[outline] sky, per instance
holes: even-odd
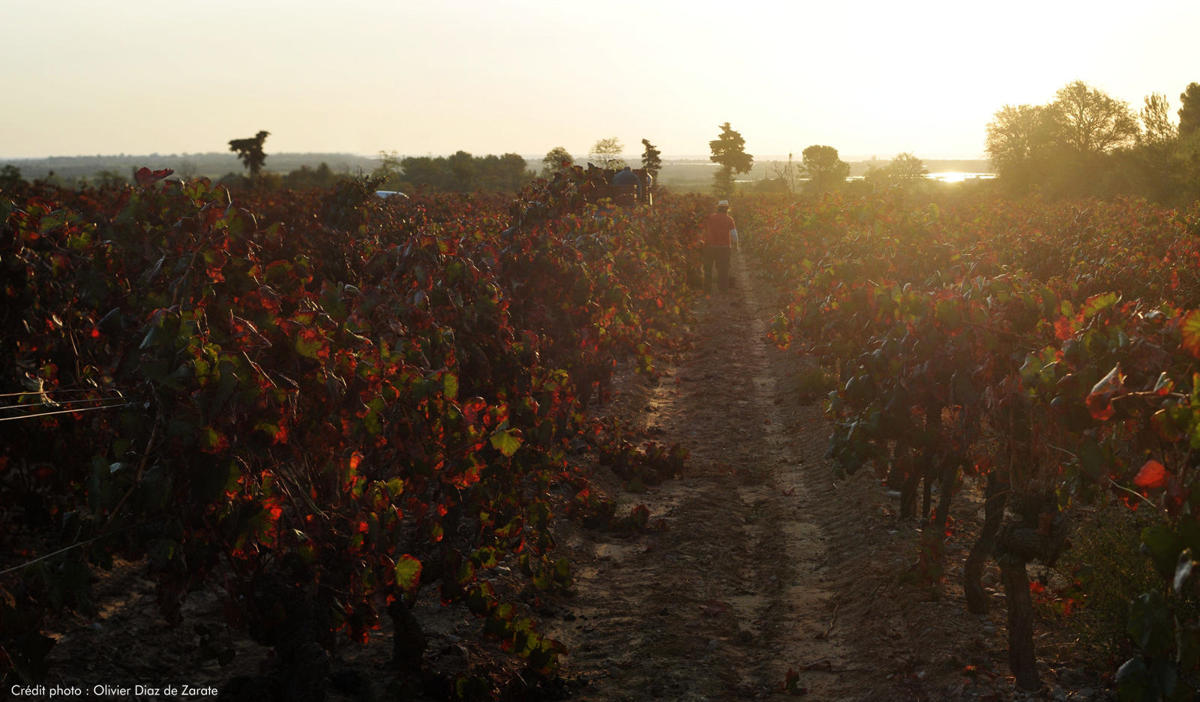
[[[760,157],[799,154],[811,144],[833,145],[846,160],[911,153],[922,159],[983,158],[987,124],[1003,105],[1048,104],[1059,88],[1079,79],[1139,109],[1150,92],[1166,94],[1174,117],[1182,90],[1200,79],[1200,3],[1195,0],[1048,0],[859,2],[657,0],[586,2],[495,0],[205,0],[182,2],[131,0],[0,0],[0,158],[225,151],[229,140],[267,130],[266,151],[420,155],[515,153],[538,156],[559,145],[581,157],[601,138],[617,137],[630,155],[640,154],[646,137],[667,157],[705,156],[726,121],[745,138],[746,151]]]

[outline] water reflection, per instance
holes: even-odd
[[[995,179],[996,173],[973,172],[947,171],[944,172],[931,173],[926,176],[930,179],[946,183],[959,183],[967,180],[980,179]]]
[[[928,173],[925,178],[945,183],[959,183],[972,180],[987,180],[996,178],[996,174],[989,172],[942,171],[940,172]],[[848,181],[860,181],[865,179],[865,175],[854,175],[847,178]]]

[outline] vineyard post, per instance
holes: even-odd
[[[905,520],[910,520],[916,517],[917,490],[921,479],[929,470],[929,454],[922,450],[919,454],[917,447],[907,445],[904,457],[905,464],[904,481],[901,489],[900,506],[900,519]]]
[[[1007,553],[999,558],[1003,585],[1005,589],[1008,612],[1008,627],[1009,665],[1019,688],[1026,690],[1038,690],[1040,686],[1033,640],[1033,609],[1025,560],[1015,553]]]
[[[394,626],[392,660],[392,665],[400,670],[414,672],[419,671],[422,666],[423,654],[427,644],[426,637],[420,624],[412,612],[409,604],[404,596],[399,596],[387,607]]]
[[[981,578],[984,564],[994,550],[996,537],[1002,523],[1009,490],[1008,482],[1002,479],[997,469],[988,473],[985,494],[985,517],[981,532],[964,563],[963,586],[969,612],[976,614],[985,614],[988,610],[987,597],[981,583]]]

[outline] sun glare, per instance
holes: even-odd
[[[951,171],[947,171],[928,174],[930,179],[939,181],[945,183],[959,183],[970,180],[989,179],[996,177],[994,173]]]

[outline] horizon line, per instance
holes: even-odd
[[[221,151],[205,151],[201,152],[170,152],[124,153],[74,154],[70,155],[60,154],[36,156],[0,156],[0,162],[87,158],[182,158],[193,156],[224,156],[238,158],[233,152]],[[375,160],[380,159],[378,154],[365,154],[347,151],[281,151],[267,154],[266,157],[292,155],[322,155],[345,156]],[[912,153],[921,161],[991,161],[986,155],[966,156],[935,156],[925,157]],[[710,156],[701,154],[672,154],[659,156],[662,161],[710,161]],[[839,157],[848,162],[877,161],[891,161],[894,157],[880,157],[876,154],[869,155],[854,154]],[[754,159],[765,161],[786,161],[790,155],[793,161],[799,162],[803,159],[793,154],[750,154]],[[458,152],[438,153],[437,152],[396,154],[398,158],[419,157],[437,158],[450,156]],[[620,155],[620,160],[631,161],[640,160],[641,153]],[[541,160],[546,154],[517,154],[527,160]],[[499,155],[516,152],[509,152],[481,154],[469,152],[473,156]],[[588,155],[573,156],[575,161],[589,161]]]

